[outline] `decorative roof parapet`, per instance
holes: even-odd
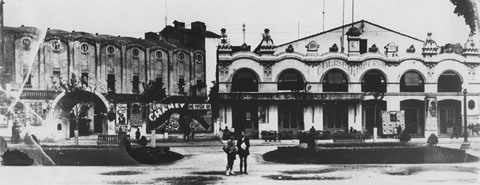
[[[270,30],[267,27],[264,31],[262,42],[260,43],[259,50],[259,54],[273,54],[275,51],[275,46],[271,37],[269,33]]]
[[[359,37],[362,33],[358,28],[352,25],[346,33],[346,35],[350,36],[351,37]]]
[[[477,56],[475,55],[480,55],[480,53],[478,47],[476,45],[475,41],[473,37],[474,35],[471,33],[470,33],[468,38],[465,44],[464,43],[463,55],[467,56],[468,55],[472,55]]]
[[[432,57],[433,55],[437,55],[439,52],[439,48],[437,44],[431,37],[432,33],[430,31],[428,34],[427,32],[427,36],[426,40],[422,49],[422,55],[425,57]]]
[[[220,41],[218,45],[218,52],[228,53],[232,52],[232,46],[230,45],[230,41],[226,33],[226,29],[224,28],[222,28],[221,31],[221,37]]]

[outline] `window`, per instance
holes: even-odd
[[[139,50],[135,48],[135,49],[132,50],[132,54],[134,57],[138,57],[139,55]]]
[[[135,93],[139,93],[139,76],[133,76],[133,82],[132,80],[133,86],[133,90],[131,90]]]
[[[367,43],[367,39],[361,39],[360,42],[360,54],[366,53],[367,51],[367,46],[368,48]]]
[[[81,76],[81,83],[83,87],[84,85],[88,87],[88,81],[89,77],[88,73],[82,73]]]
[[[185,56],[185,54],[184,53],[180,53],[179,52],[178,57],[180,60],[184,60]]]
[[[184,85],[185,87],[185,78],[184,76],[180,76],[179,78],[178,87],[178,93],[180,94],[184,94],[185,92]]]
[[[163,55],[161,51],[156,51],[155,54],[157,60],[161,60]]]
[[[280,90],[301,90],[304,88],[304,84],[303,80],[301,76],[296,70],[289,69],[285,71],[284,71],[279,78],[278,83],[277,89]]]
[[[347,79],[342,71],[333,69],[335,70],[330,71],[325,75],[325,79],[323,81],[323,91],[326,92],[348,92],[348,83]]]
[[[400,92],[424,92],[424,84],[422,76],[419,73],[415,72],[406,72],[402,77],[400,83]]]
[[[108,46],[107,49],[107,53],[110,54],[114,54],[115,50],[116,49],[112,46]]]
[[[61,74],[59,70],[54,70],[53,73],[53,77],[57,79],[60,79],[60,74]]]
[[[290,104],[280,103],[278,107],[278,121],[279,119],[278,125],[281,130],[300,130],[304,129],[303,120],[303,107],[299,104]]]
[[[461,92],[462,90],[462,83],[463,83],[459,76],[454,72],[450,71],[444,72],[446,73],[441,74],[438,80],[438,87],[437,91],[440,92]]]
[[[25,37],[22,41],[23,49],[26,50],[30,49],[30,45],[31,43],[30,39],[26,38]]]
[[[25,68],[23,73],[24,79],[25,81],[26,79],[25,86],[26,87],[32,87],[31,80],[32,75],[28,74],[28,69]]]
[[[80,46],[81,53],[85,54],[88,53],[88,44],[84,43],[83,42]]]
[[[386,81],[384,76],[381,72],[377,71],[371,71],[364,75],[364,76],[362,79],[362,84],[361,89],[362,87],[362,92],[386,92]]]
[[[203,57],[202,55],[197,55],[196,58],[196,62],[200,64],[202,63]]]
[[[52,42],[52,49],[55,51],[60,51],[61,47],[61,45],[59,41],[60,40],[56,40]]]
[[[237,72],[233,78],[232,83],[232,91],[247,92],[257,92],[258,90],[258,80],[254,72],[250,70],[244,69],[242,70]]]
[[[109,92],[114,93],[115,93],[115,75],[113,74],[108,74],[107,79],[107,87],[109,91]]]

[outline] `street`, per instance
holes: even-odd
[[[32,167],[17,167],[1,166],[0,171],[2,177],[1,184],[111,184],[277,184],[320,184],[324,183],[333,184],[471,184],[480,183],[479,168],[480,162],[470,163],[440,164],[351,164],[319,165],[305,164],[297,165],[273,163],[264,161],[261,154],[277,149],[277,145],[288,146],[294,146],[299,141],[291,140],[286,140],[279,143],[270,144],[261,140],[255,140],[251,149],[251,154],[248,159],[248,175],[238,174],[231,176],[225,176],[226,156],[221,149],[221,142],[215,143],[207,142],[210,146],[204,145],[200,142],[170,144],[172,151],[185,155],[183,159],[172,163],[152,166],[143,165],[139,166],[111,167],[94,167],[86,166],[82,167],[62,166],[48,167],[44,166]],[[441,138],[441,146],[455,148],[460,145],[461,140],[452,140],[445,138]],[[479,143],[477,138],[473,138],[472,149],[467,150],[471,153],[478,156]],[[238,158],[233,166],[236,173],[239,169]],[[423,138],[412,141],[420,143]]]

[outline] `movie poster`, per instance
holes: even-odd
[[[437,120],[437,102],[435,97],[428,97],[430,98],[426,98],[426,117],[425,130],[428,131],[436,132],[438,131]]]
[[[138,127],[142,125],[142,110],[139,102],[136,102],[131,104],[130,114],[130,118],[129,120],[130,126],[134,127]]]
[[[127,104],[117,104],[116,111],[116,118],[117,132],[127,132],[128,130],[129,129],[127,120],[128,114]]]

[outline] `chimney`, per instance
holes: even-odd
[[[184,22],[180,22],[175,20],[173,23],[174,23],[174,27],[178,29],[185,29],[185,23]]]
[[[206,27],[204,23],[199,21],[197,21],[191,23],[192,37],[192,41],[191,46],[193,46],[195,48],[204,50],[205,48],[205,43]]]
[[[158,34],[154,32],[149,32],[145,33],[145,40],[160,40],[160,38],[159,34]]]

